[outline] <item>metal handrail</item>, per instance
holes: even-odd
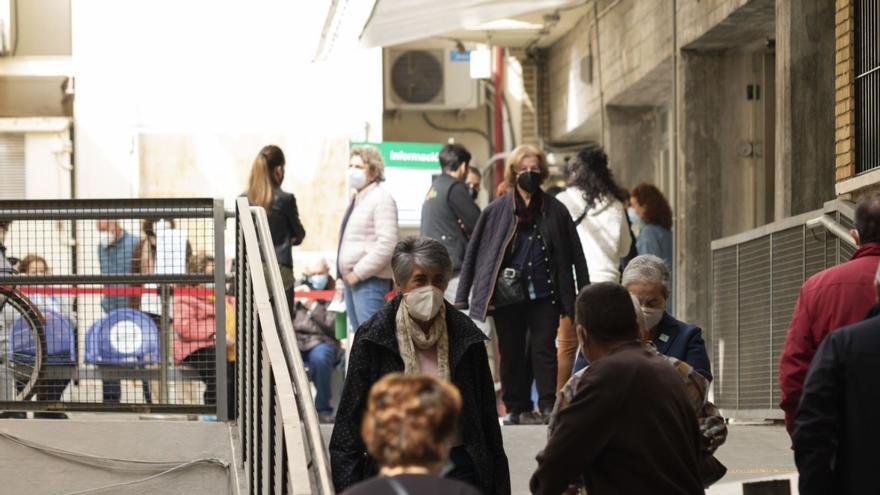
[[[830,232],[846,243],[853,247],[857,247],[857,243],[846,229],[838,223],[826,215],[824,215],[806,221],[805,224],[808,228],[815,228],[823,226]]]
[[[711,241],[711,250],[716,250],[735,245],[740,244],[797,226],[803,225],[819,216],[835,212],[839,212],[848,218],[854,218],[854,205],[850,202],[843,200],[832,200],[824,204],[823,208],[787,218],[744,232],[719,239]]]
[[[327,494],[334,494],[329,459],[321,434],[319,421],[313,400],[309,378],[298,347],[283,284],[281,280],[280,270],[275,253],[266,213],[262,207],[253,207],[252,210],[256,218],[256,225],[260,239],[265,240],[261,244],[263,257],[268,266],[274,306],[278,320],[282,347],[295,385],[297,404],[306,434],[305,436],[312,458],[314,481],[319,489],[316,493]]]
[[[328,468],[329,464],[318,427],[317,416],[311,403],[310,387],[300,355],[288,351],[295,342],[279,270],[263,208],[250,207],[245,197],[237,200],[238,218],[244,245],[243,251],[249,269],[248,284],[253,291],[254,305],[261,328],[260,334],[269,361],[263,365],[272,373],[277,396],[275,407],[263,408],[263,417],[245,419],[249,423],[254,423],[254,429],[249,433],[253,437],[259,429],[264,437],[271,422],[270,414],[279,415],[283,439],[282,452],[274,454],[275,463],[282,457],[286,462],[286,475],[292,493],[333,495],[333,489]],[[247,460],[250,467],[259,461],[252,456],[263,456],[261,481],[268,482],[268,457],[273,455],[267,444],[269,438],[263,438],[260,452],[251,452]],[[263,391],[253,390],[254,400],[271,400],[271,397],[257,397]],[[252,493],[267,491],[268,487],[250,486]],[[243,334],[239,339],[240,344],[246,338]],[[249,428],[243,422],[240,428]]]

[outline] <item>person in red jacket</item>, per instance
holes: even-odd
[[[863,320],[875,301],[874,274],[880,262],[880,194],[876,194],[861,201],[855,211],[855,229],[850,232],[859,247],[850,261],[823,271],[809,278],[801,288],[787,335],[779,366],[779,380],[781,391],[781,407],[785,413],[785,422],[789,433],[793,432],[795,415],[799,406],[806,374],[817,350],[825,337],[834,330]]]

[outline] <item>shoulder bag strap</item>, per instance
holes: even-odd
[[[385,477],[386,480],[396,495],[409,495],[409,493],[401,483],[393,477]]]
[[[454,183],[447,188],[446,197],[446,205],[449,210],[456,218],[457,223],[459,228],[467,241],[470,241],[470,236],[466,230],[463,223],[462,219],[457,215],[455,211],[452,207],[450,203],[450,197],[452,189],[456,184]]]

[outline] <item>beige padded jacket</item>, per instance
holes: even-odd
[[[392,279],[391,260],[394,248],[398,240],[398,212],[396,203],[390,194],[377,183],[373,183],[362,190],[355,196],[355,205],[350,216],[341,240],[339,265],[341,269],[340,278],[353,271],[361,281],[374,277]]]

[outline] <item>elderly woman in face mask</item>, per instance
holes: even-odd
[[[670,272],[662,259],[653,255],[641,255],[632,260],[622,274],[622,285],[639,300],[649,331],[649,336],[660,353],[676,358],[687,363],[708,380],[712,380],[711,368],[701,328],[675,319],[665,310],[669,296]]]
[[[452,272],[452,262],[445,248],[437,241],[426,238],[409,237],[398,243],[392,257],[391,265],[398,295],[358,329],[352,348],[346,378],[330,444],[330,455],[335,488],[339,492],[378,473],[378,464],[368,453],[358,431],[371,386],[388,373],[427,374],[452,383],[459,389],[462,399],[460,426],[451,443],[448,477],[468,482],[488,494],[510,494],[509,470],[499,426],[494,387],[489,368],[484,335],[467,316],[456,310],[442,298]]]

